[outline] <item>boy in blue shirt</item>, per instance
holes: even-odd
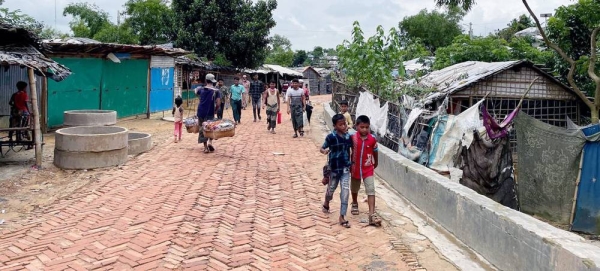
[[[340,196],[341,205],[340,209],[339,224],[346,228],[350,228],[349,222],[344,218],[347,211],[349,195],[349,182],[350,176],[349,169],[351,165],[351,152],[353,144],[350,136],[347,131],[348,129],[345,117],[341,114],[337,114],[332,117],[332,121],[334,126],[334,131],[326,137],[325,141],[320,151],[323,154],[328,154],[328,164],[331,171],[324,203],[322,207],[323,212],[329,213],[329,204],[339,183],[341,189]]]

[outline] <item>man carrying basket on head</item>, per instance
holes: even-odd
[[[217,82],[213,74],[207,74],[205,78],[206,80],[206,84],[204,87],[200,87],[196,89],[196,93],[199,98],[199,103],[197,111],[198,123],[200,126],[198,140],[198,144],[202,143],[204,146],[204,153],[214,152],[214,148],[212,145],[212,139],[205,137],[204,132],[202,125],[205,121],[212,120],[214,119],[215,109],[218,110],[221,105],[221,99],[220,92],[216,89],[215,85]]]

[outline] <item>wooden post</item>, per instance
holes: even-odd
[[[584,159],[585,154],[585,150],[582,150],[577,179],[576,180],[575,189],[574,194],[572,207],[569,222],[569,230],[572,230],[576,208],[577,201],[578,195],[578,190],[581,179],[582,170]]]
[[[38,104],[36,84],[36,80],[33,68],[28,68],[28,73],[29,81],[31,96],[32,109],[34,125],[34,136],[35,150],[36,166],[41,169],[42,166],[42,150],[41,137],[40,120]]]
[[[48,109],[48,78],[44,77],[41,83],[42,85],[41,92],[42,90],[41,97],[41,101],[38,102],[41,103],[41,107],[40,118],[41,116],[40,124],[42,133],[47,133],[48,129],[48,125],[47,120],[48,112],[47,107]]]

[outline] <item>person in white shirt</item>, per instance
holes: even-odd
[[[298,79],[294,79],[292,82],[292,87],[286,91],[286,100],[288,100],[288,115],[292,114],[291,115],[294,132],[293,138],[298,138],[298,132],[302,137],[304,134],[303,125],[304,127],[303,118],[303,113],[305,110],[306,103],[303,89],[300,87]]]

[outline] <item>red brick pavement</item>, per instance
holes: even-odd
[[[113,270],[189,269],[194,270],[272,270],[363,269],[372,264],[384,266],[386,270],[408,270],[400,253],[394,249],[383,229],[364,227],[353,217],[352,229],[344,229],[337,224],[337,214],[323,215],[320,210],[324,187],[319,184],[319,168],[326,158],[318,153],[317,145],[308,137],[292,139],[291,122],[285,118],[276,135],[268,135],[265,122],[251,123],[251,110],[244,110],[242,123],[233,138],[222,139],[215,142],[216,153],[204,155],[196,141],[196,135],[186,134],[182,143],[162,143],[150,152],[131,160],[120,169],[106,170],[106,174],[97,182],[37,213],[13,231],[4,230],[0,236],[0,270]],[[339,200],[335,199],[331,207],[339,207]],[[277,156],[272,152],[284,152],[284,156]]]

